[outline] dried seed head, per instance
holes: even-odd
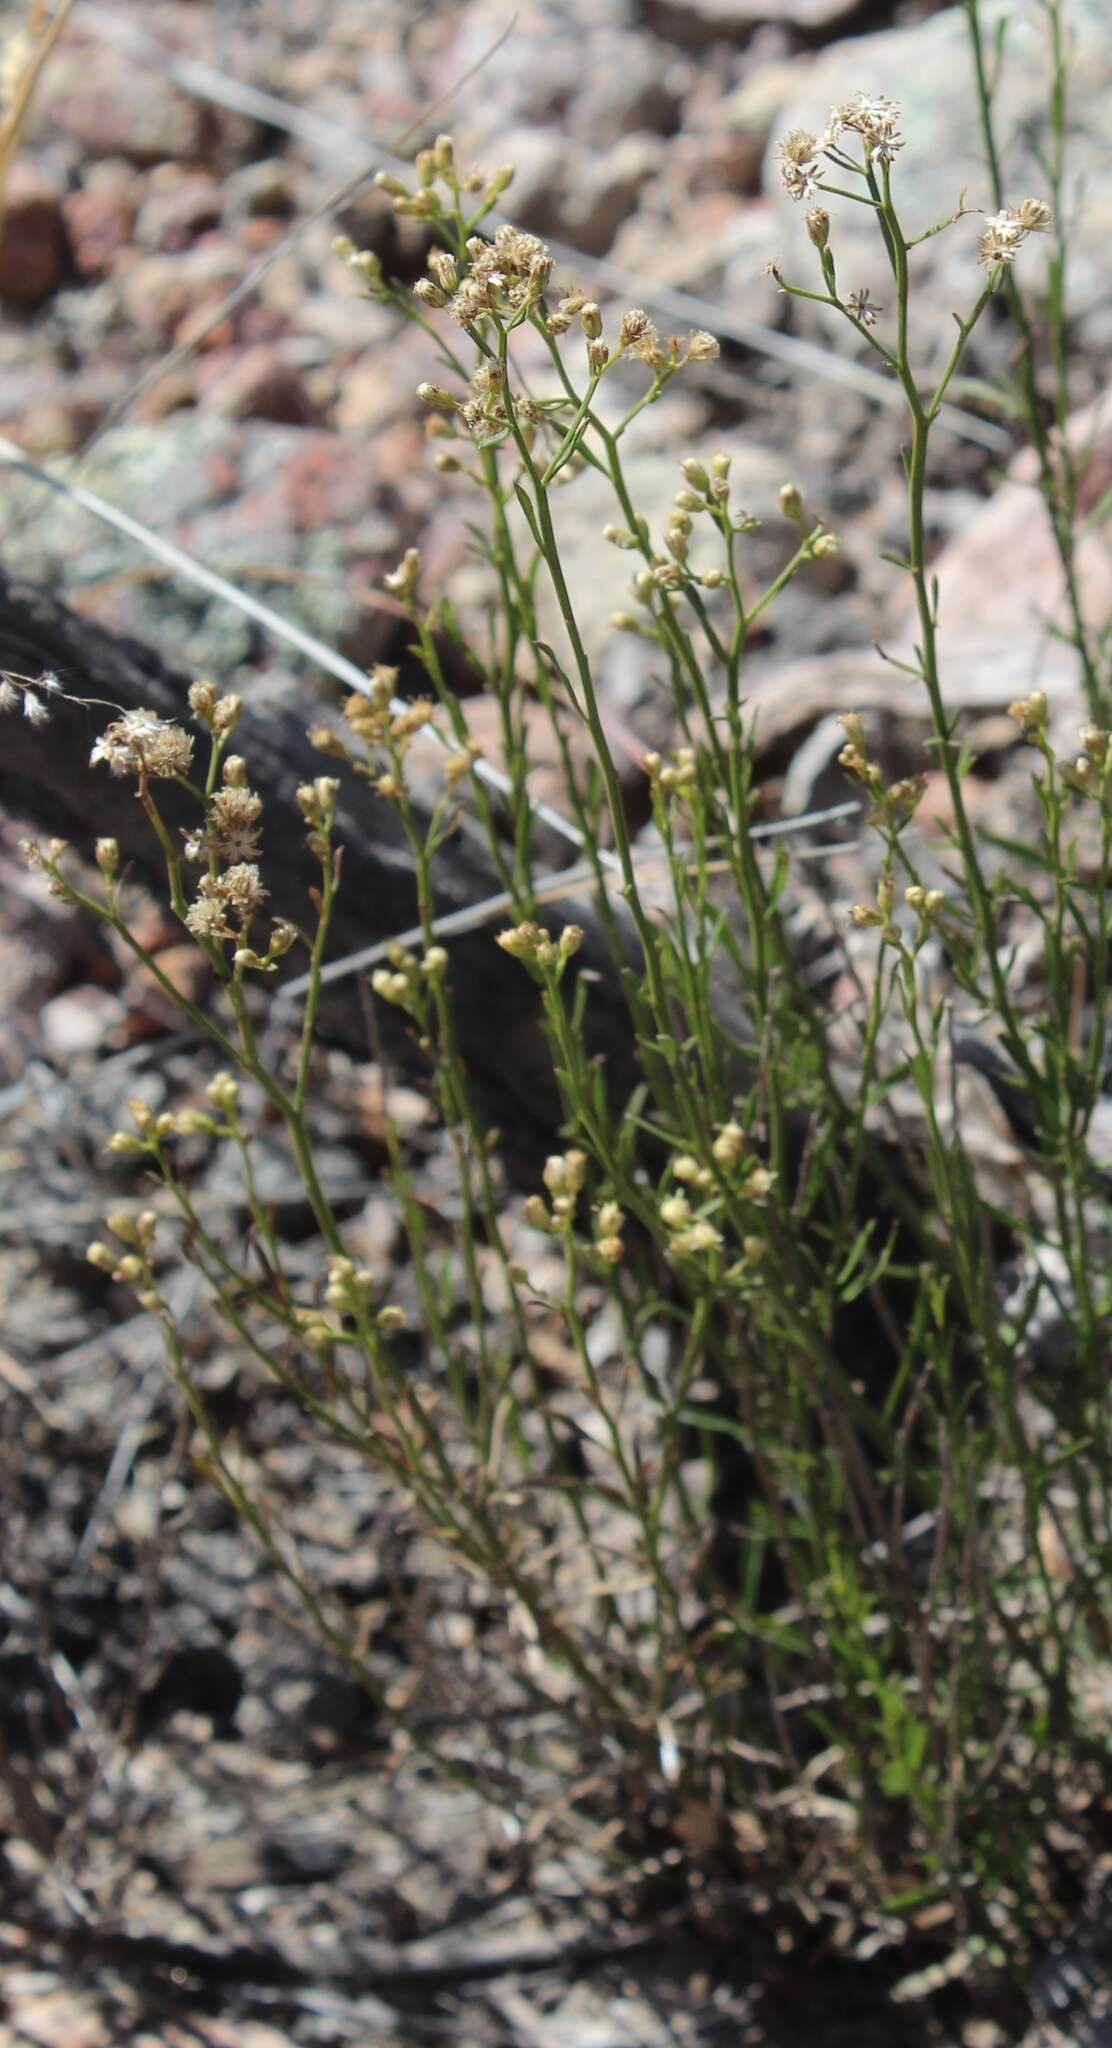
[[[787,134],[777,143],[775,152],[784,184],[790,195],[797,200],[814,197],[821,167],[819,160],[820,145],[814,135],[803,129],[794,129]]]
[[[868,288],[864,287],[850,295],[846,302],[846,311],[864,327],[869,328],[877,324],[877,318],[884,309],[871,301]]]
[[[653,324],[648,314],[640,308],[629,309],[624,315],[619,326],[618,337],[619,348],[628,348],[642,340]]]
[[[1053,216],[1051,207],[1046,201],[1034,198],[1024,198],[1016,210],[1016,216],[1024,233],[1045,231],[1049,226]]]
[[[193,740],[183,729],[162,719],[151,710],[137,709],[112,722],[90,752],[90,766],[105,761],[113,774],[145,776],[157,779],[171,779],[188,774],[192,758]]]

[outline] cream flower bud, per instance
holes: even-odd
[[[113,838],[106,837],[97,839],[95,851],[97,865],[105,879],[112,880],[119,868],[119,851],[118,842]]]
[[[785,517],[798,524],[803,519],[803,503],[801,494],[797,486],[789,483],[782,486],[779,491],[778,498],[781,511]]]
[[[212,712],[212,727],[214,732],[218,734],[230,733],[238,723],[242,710],[242,697],[236,694],[228,694],[218,699]]]
[[[745,1140],[744,1133],[739,1125],[731,1121],[724,1125],[712,1145],[712,1154],[717,1164],[725,1168],[730,1168],[735,1164],[743,1148]]]
[[[218,1128],[216,1121],[206,1113],[195,1107],[186,1107],[176,1114],[176,1124],[178,1135],[215,1135]]]
[[[206,1098],[216,1109],[225,1114],[230,1115],[238,1108],[240,1092],[238,1083],[232,1074],[226,1071],[215,1076],[205,1089]]]

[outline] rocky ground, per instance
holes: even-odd
[[[809,252],[771,164],[770,139],[864,86],[903,103],[907,212],[924,224],[984,189],[959,7],[834,0],[552,0],[550,5],[344,0],[80,0],[39,89],[0,229],[0,433],[34,461],[100,495],[361,664],[391,655],[398,633],[380,578],[419,537],[430,587],[452,586],[467,618],[482,596],[468,550],[469,503],[429,466],[415,385],[430,366],[329,252],[341,227],[418,275],[421,249],[368,186],[323,212],[329,193],[390,150],[450,126],[462,157],[517,165],[511,217],[560,244],[556,273],[624,306],[686,293],[685,321],[721,334],[724,356],[650,413],[633,466],[639,505],[656,523],[674,494],[678,456],[727,447],[761,530],[755,561],[773,572],[787,551],[775,493],[791,477],[839,531],[841,553],[800,583],[754,652],[751,681],[769,800],[796,811],[846,794],[833,766],[841,708],[869,709],[892,756],[919,767],[923,706],[873,649],[908,632],[905,596],[878,551],[902,542],[898,418],[841,340],[780,297],[761,269],[773,257],[800,275]],[[701,1940],[658,1926],[646,1951],[635,1882],[591,1905],[600,1867],[523,1845],[389,1741],[359,1691],[306,1639],[266,1565],[198,1475],[146,1321],[125,1319],[82,1255],[123,1180],[106,1168],[102,1143],[136,1092],[156,1106],[187,1088],[196,1060],[156,991],[22,870],[12,819],[3,836],[0,1238],[3,1584],[0,1588],[0,1750],[6,1807],[0,1873],[0,2043],[82,2048],[442,2041],[589,2048],[753,2042],[1012,2048],[1031,2018],[1019,1988],[1000,1983],[976,2006],[954,1987],[891,2003],[899,1957],[808,1972],[715,1906]],[[290,1436],[287,1414],[210,1335],[186,1277],[178,1304],[215,1411],[237,1434],[300,1553],[430,1719],[485,1713],[495,1743],[501,1704],[477,1598],[381,1499],[361,1469],[324,1464]],[[986,409],[981,429],[939,436],[929,513],[945,630],[949,703],[969,713],[980,799],[1004,828],[1025,816],[1006,702],[1038,684],[1065,726],[1080,717],[1072,664],[1051,630],[1060,595],[1039,504],[1006,423]],[[321,672],[228,604],[189,585],[33,475],[9,466],[0,500],[4,568],[54,584],[90,616],[229,686],[301,693],[310,722]],[[1070,368],[1087,508],[1100,504],[1112,467],[1103,367],[1111,338],[1105,264],[1112,23],[1102,0],[1073,0],[1076,238]],[[321,1167],[370,1264],[389,1274],[398,1258],[397,1225],[379,1182],[389,1112],[417,1149],[423,1200],[451,1237],[447,1165],[420,1098],[367,1060],[332,1054],[320,1095]],[[624,578],[597,574],[602,507],[569,493],[565,541],[612,719],[636,749],[670,736],[639,643],[606,630]],[[1032,127],[1046,89],[1039,7],[1011,5],[1005,114],[1017,194],[1040,190]],[[949,345],[949,307],[972,297],[974,221],[923,248],[927,360]],[[852,848],[797,912],[821,925],[862,890]],[[291,1262],[310,1256],[304,1207],[276,1161],[271,1199]],[[1099,524],[1082,543],[1085,601],[1102,624],[1110,564]],[[173,975],[191,971],[170,922],[150,903],[144,937]],[[988,378],[1007,363],[1008,332],[990,319],[971,367]],[[443,1649],[470,1675],[465,1702],[439,1685]],[[863,247],[840,266],[881,290],[875,255]],[[237,1190],[212,1183],[206,1199],[234,1215]]]

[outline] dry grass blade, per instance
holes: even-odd
[[[515,898],[503,890],[459,910],[434,918],[427,932],[424,926],[414,927],[329,963],[320,973],[320,984],[329,986],[358,972],[369,970],[390,956],[391,948],[422,945],[430,934],[438,940],[460,936],[515,910]],[[785,835],[858,814],[862,807],[856,799],[817,811],[751,828],[749,837],[761,840]],[[586,864],[564,871],[539,885],[533,892],[535,902],[554,902],[597,886],[597,872],[592,865]],[[276,992],[275,1006],[289,1005],[309,992],[310,976],[303,974]],[[637,852],[633,860],[638,875],[668,864],[669,857],[661,848]],[[827,845],[806,851],[798,858],[825,858],[832,849]],[[705,872],[712,873],[719,864],[707,863]],[[620,883],[621,877],[615,874],[614,883]]]
[[[25,25],[9,43],[4,55],[9,61],[13,46],[18,54],[27,53],[12,85],[10,101],[0,121],[0,220],[3,216],[8,175],[29,110],[34,91],[46,61],[59,37],[72,8],[73,0],[60,0],[54,15],[48,18],[44,0],[36,0],[29,11]]]

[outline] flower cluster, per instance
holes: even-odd
[[[29,838],[19,840],[19,850],[28,868],[33,872],[41,871],[47,876],[47,893],[61,900],[68,901],[74,900],[72,891],[60,872],[58,865],[69,844],[60,838],[51,839],[45,854],[37,841]]]
[[[674,335],[662,340],[654,323],[642,309],[632,307],[622,316],[618,332],[618,353],[630,355],[657,373],[673,370],[688,362],[703,362],[715,360],[720,353],[720,346],[716,338],[706,330],[696,330],[690,334],[685,345]]]
[[[869,822],[894,831],[900,829],[914,813],[927,789],[927,777],[923,774],[903,778],[890,785],[885,785],[880,769],[868,758],[865,734],[859,713],[851,712],[842,714],[839,721],[847,735],[847,741],[838,754],[839,765],[865,787],[873,801],[868,814]]]
[[[588,1158],[581,1150],[573,1149],[563,1154],[549,1155],[541,1175],[551,1200],[551,1209],[539,1194],[528,1197],[523,1206],[523,1218],[530,1227],[553,1234],[570,1230],[573,1224],[579,1197],[586,1181]],[[607,1212],[607,1221],[614,1221],[614,1230],[604,1234],[614,1237],[620,1225],[620,1212],[610,1206]]]
[[[198,861],[212,855],[233,864],[254,861],[259,854],[258,822],[262,809],[262,800],[256,792],[229,780],[229,769],[235,774],[239,767],[239,757],[230,757],[224,767],[226,786],[214,795],[210,802],[204,827],[185,833],[185,857],[191,861]]]
[[[572,924],[565,925],[556,941],[543,928],[532,920],[523,922],[498,934],[495,940],[500,949],[524,963],[540,977],[554,970],[559,977],[567,963],[582,945],[584,934],[580,926]]]
[[[100,1239],[89,1244],[85,1253],[88,1263],[118,1283],[127,1283],[137,1288],[140,1304],[149,1310],[157,1310],[161,1304],[154,1288],[151,1269],[151,1249],[158,1222],[156,1212],[149,1209],[136,1214],[122,1210],[114,1212],[107,1218],[108,1227],[125,1247],[123,1253]]]
[[[386,946],[390,967],[377,969],[372,976],[372,988],[381,999],[414,1013],[420,1010],[423,1000],[420,982],[433,983],[442,981],[448,969],[449,957],[445,948],[435,944],[428,947],[420,962],[395,940]]]
[[[986,217],[985,228],[978,242],[979,261],[989,271],[1012,265],[1020,247],[1029,234],[1046,231],[1052,218],[1051,207],[1044,201],[1026,197],[1016,209],[1005,208],[997,214]]]
[[[197,898],[186,913],[185,924],[195,937],[217,940],[233,939],[244,931],[268,894],[262,884],[258,866],[252,862],[240,862],[226,868],[222,873],[204,875],[199,882]]]
[[[174,779],[188,775],[192,760],[193,740],[184,729],[147,709],[135,709],[112,722],[94,745],[90,755],[90,766],[105,762],[113,774],[153,779]]]
[[[1033,691],[1028,695],[1014,700],[1007,708],[1007,715],[1018,724],[1024,737],[1036,737],[1044,732],[1047,724],[1048,706],[1046,695],[1041,691]]]
[[[698,780],[697,752],[692,746],[680,746],[671,762],[666,762],[658,752],[650,751],[643,756],[641,765],[649,779],[652,790],[668,796],[681,797],[694,789]]]
[[[513,180],[513,168],[502,166],[489,176],[477,167],[465,173],[457,173],[452,137],[440,134],[432,147],[419,150],[416,156],[417,190],[411,190],[401,179],[385,171],[377,173],[373,183],[392,197],[395,212],[400,216],[435,220],[442,217],[445,209],[436,187],[441,184],[448,191],[450,203],[457,203],[461,194],[481,195],[481,212],[487,212]]]
[[[891,163],[905,142],[897,132],[898,105],[889,99],[858,92],[851,101],[833,109],[821,137],[801,128],[790,131],[777,144],[776,153],[785,187],[794,200],[813,199],[819,188],[823,155],[842,157],[837,144],[846,131],[858,135],[864,146],[865,165]]]
[[[605,1202],[599,1208],[596,1215],[596,1233],[594,1249],[607,1265],[617,1265],[623,1256],[624,1248],[621,1234],[625,1220],[621,1207],[616,1202]]]
[[[503,223],[489,242],[479,236],[470,237],[465,246],[468,268],[461,278],[454,258],[442,251],[429,258],[433,277],[421,280],[415,291],[428,303],[435,303],[428,286],[460,327],[468,328],[495,313],[510,316],[539,302],[551,278],[553,259],[545,244],[536,236]]]
[[[431,699],[418,698],[400,706],[395,694],[398,678],[398,669],[379,664],[372,671],[366,693],[355,692],[345,702],[344,715],[352,731],[374,757],[384,753],[386,760],[376,758],[368,772],[378,795],[395,799],[403,794],[402,762],[415,736],[432,723],[436,708]],[[342,741],[328,726],[314,729],[309,737],[322,751],[346,754]]]
[[[659,1207],[660,1218],[669,1234],[668,1250],[673,1256],[682,1257],[718,1250],[723,1242],[721,1232],[709,1218],[694,1216],[689,1198],[682,1192],[676,1192],[664,1198]]]
[[[891,163],[905,142],[897,132],[899,105],[883,95],[869,95],[859,90],[850,102],[832,109],[829,121],[819,144],[823,151],[831,150],[845,131],[855,133],[863,140],[867,162]]]

